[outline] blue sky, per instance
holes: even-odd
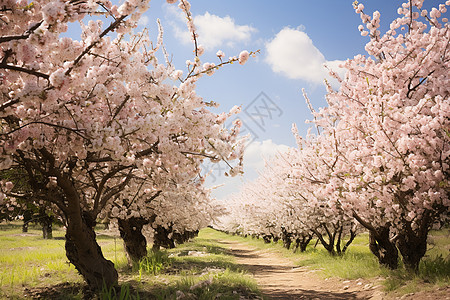
[[[353,11],[352,0],[324,0],[320,1],[300,0],[267,1],[255,0],[191,0],[192,12],[199,36],[198,42],[206,47],[206,53],[202,57],[202,62],[220,62],[215,54],[219,49],[226,53],[226,57],[238,55],[241,50],[261,50],[260,54],[255,58],[251,58],[246,65],[233,64],[219,70],[211,77],[202,77],[198,84],[197,92],[208,101],[212,100],[221,104],[218,111],[227,111],[235,105],[242,105],[244,112],[241,116],[247,132],[253,132],[252,142],[247,148],[245,159],[245,176],[237,178],[229,179],[219,172],[220,167],[213,169],[207,182],[209,186],[225,184],[212,193],[218,198],[225,198],[229,193],[236,192],[244,181],[254,179],[264,164],[263,156],[267,158],[287,146],[296,146],[291,131],[292,124],[296,123],[301,133],[305,135],[308,125],[304,122],[311,117],[301,92],[302,87],[306,90],[315,109],[325,105],[323,79],[327,76],[322,67],[323,62],[333,67],[338,65],[337,61],[352,58],[356,55],[365,53],[364,47],[369,37],[362,37],[357,27],[361,24],[360,17]],[[173,63],[179,69],[185,70],[185,60],[193,58],[192,52],[193,46],[189,39],[181,12],[176,5],[170,5],[162,0],[153,0],[149,11],[144,15],[139,29],[146,25],[156,37],[156,18],[160,18],[164,31],[164,43],[169,54],[173,55]],[[397,17],[397,9],[403,1],[396,0],[382,1],[359,1],[364,4],[366,13],[371,14],[377,9],[381,14],[381,33],[386,31],[391,21]],[[426,1],[425,6],[436,6],[442,1]]]

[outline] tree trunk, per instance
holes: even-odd
[[[324,228],[327,235],[329,241],[327,242],[322,234],[316,229],[312,230],[317,237],[320,241],[324,248],[328,251],[330,255],[336,255],[335,246],[335,244],[334,246],[336,232],[331,233],[328,228],[325,224],[320,225]]]
[[[43,239],[51,239],[53,238],[52,231],[53,219],[44,212],[46,211],[40,212],[39,221],[40,225],[41,223],[43,235]]]
[[[353,212],[353,215],[358,222],[364,227],[369,230],[369,248],[374,255],[378,258],[379,263],[393,270],[398,268],[398,250],[394,243],[390,239],[390,223],[386,224],[384,227],[380,227],[376,228],[362,218],[355,212]]]
[[[50,221],[51,222],[42,223],[43,239],[51,239],[53,238],[52,231],[52,222]]]
[[[296,252],[299,248],[300,250],[300,252],[305,252],[308,244],[309,244],[312,238],[312,235],[302,235],[301,237],[297,237],[295,241],[295,246],[293,250],[293,252]]]
[[[118,274],[112,262],[104,258],[101,249],[96,241],[96,235],[94,230],[95,220],[86,213],[81,216],[75,213],[67,214],[67,226],[65,247],[67,256],[69,260],[83,277],[91,289],[101,290],[105,286],[108,288],[117,286],[118,282]]]
[[[357,232],[356,228],[350,230],[350,239],[347,241],[342,250],[343,253],[345,253],[348,248],[355,238],[357,234]]]
[[[283,247],[289,250],[292,242],[291,236],[290,232],[289,234],[285,228],[282,228],[282,232],[281,236],[283,243]]]
[[[336,250],[337,254],[340,255],[343,253],[341,249],[341,241],[343,230],[343,226],[338,226],[340,227],[336,229],[338,234],[337,233]]]
[[[420,261],[425,254],[427,249],[427,234],[421,235],[417,235],[412,230],[405,233],[399,233],[396,242],[398,248],[402,256],[402,259],[406,268],[411,271],[418,272],[419,266]]]
[[[24,212],[23,217],[23,222],[22,231],[23,233],[27,233],[28,231],[29,224],[32,219],[32,212],[30,210],[26,209]]]
[[[27,233],[28,231],[28,225],[29,227],[28,222],[24,222],[22,226],[22,233]]]
[[[271,242],[271,236],[269,235],[264,235],[263,238],[264,242],[267,244]]]
[[[143,258],[147,256],[147,242],[145,237],[142,233],[143,226],[149,222],[142,218],[131,218],[126,220],[118,219],[120,235],[124,242],[124,247],[126,251],[127,258],[129,267],[133,267],[133,263],[137,263]]]
[[[186,231],[182,234],[178,232],[174,232],[172,236],[172,238],[175,242],[178,245],[182,244],[188,240],[189,240],[189,232]]]
[[[156,229],[155,230],[154,238],[153,247],[152,246],[153,251],[159,251],[161,247],[168,248],[175,248],[175,244],[173,240],[168,237],[171,230],[167,229],[162,226],[158,225]]]
[[[308,245],[312,238],[312,236],[308,236],[310,237],[303,237],[300,243],[299,244],[300,248],[300,252],[305,252]]]
[[[381,227],[377,231],[369,230],[369,247],[372,253],[377,257],[380,264],[384,265],[390,269],[398,269],[398,251],[395,245],[390,241],[389,234],[389,227]]]

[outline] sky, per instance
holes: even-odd
[[[260,50],[259,54],[244,65],[235,64],[225,66],[210,77],[202,77],[197,84],[197,93],[207,101],[214,101],[220,104],[217,112],[228,111],[235,105],[242,105],[242,111],[239,117],[243,122],[243,134],[251,133],[244,160],[244,175],[234,178],[224,176],[225,165],[205,164],[204,169],[209,173],[207,187],[220,186],[213,191],[213,196],[223,200],[232,193],[238,192],[241,185],[247,181],[255,179],[264,165],[264,161],[283,149],[295,146],[295,140],[291,132],[292,124],[296,123],[301,134],[305,135],[309,125],[305,121],[312,118],[301,91],[305,89],[315,109],[326,105],[323,80],[328,76],[323,64],[342,74],[338,66],[340,61],[350,59],[359,54],[365,54],[364,46],[370,38],[362,36],[357,28],[361,20],[352,7],[353,0],[285,0],[279,1],[257,0],[191,0],[191,9],[198,35],[198,41],[206,50],[201,61],[219,63],[216,53],[221,49],[227,57],[238,55],[243,50],[253,51]],[[156,38],[156,19],[159,18],[164,29],[164,44],[176,68],[186,71],[186,60],[193,59],[193,44],[188,34],[184,16],[176,4],[168,4],[163,0],[152,0],[150,10],[143,15],[138,30],[146,26]],[[374,0],[359,1],[365,5],[365,12],[370,15],[377,10],[381,13],[381,33],[385,32],[392,20],[398,17],[397,9],[404,1],[394,0],[374,1]],[[441,1],[425,1],[425,6],[437,6]]]

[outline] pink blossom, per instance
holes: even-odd
[[[239,54],[239,64],[244,65],[247,61],[249,58],[249,52],[245,50],[243,51]]]
[[[65,70],[61,68],[57,70],[50,75],[50,82],[54,87],[58,88],[62,86],[67,80],[67,76],[65,74]]]
[[[225,56],[224,52],[220,50],[218,52],[217,50],[216,56],[221,59],[223,59]]]
[[[200,56],[204,54],[205,50],[203,46],[201,45],[200,44],[197,48],[197,55]]]

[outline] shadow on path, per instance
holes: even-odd
[[[297,300],[297,299],[312,300],[319,300],[317,299],[324,300],[370,300],[366,297],[361,298],[355,293],[350,292],[340,293],[322,291],[310,290],[298,289],[291,291],[282,290],[266,288],[264,291],[266,295],[270,297],[270,299]]]
[[[319,277],[311,270],[307,268],[295,266],[289,259],[283,257],[276,253],[265,250],[258,250],[247,245],[232,241],[219,241],[219,243],[229,247],[228,252],[236,257],[237,261],[242,268],[252,273],[263,293],[268,299],[284,299],[289,300],[293,299],[314,300],[370,300],[371,294],[351,290],[345,291],[340,283],[332,285],[330,281],[326,281]]]

